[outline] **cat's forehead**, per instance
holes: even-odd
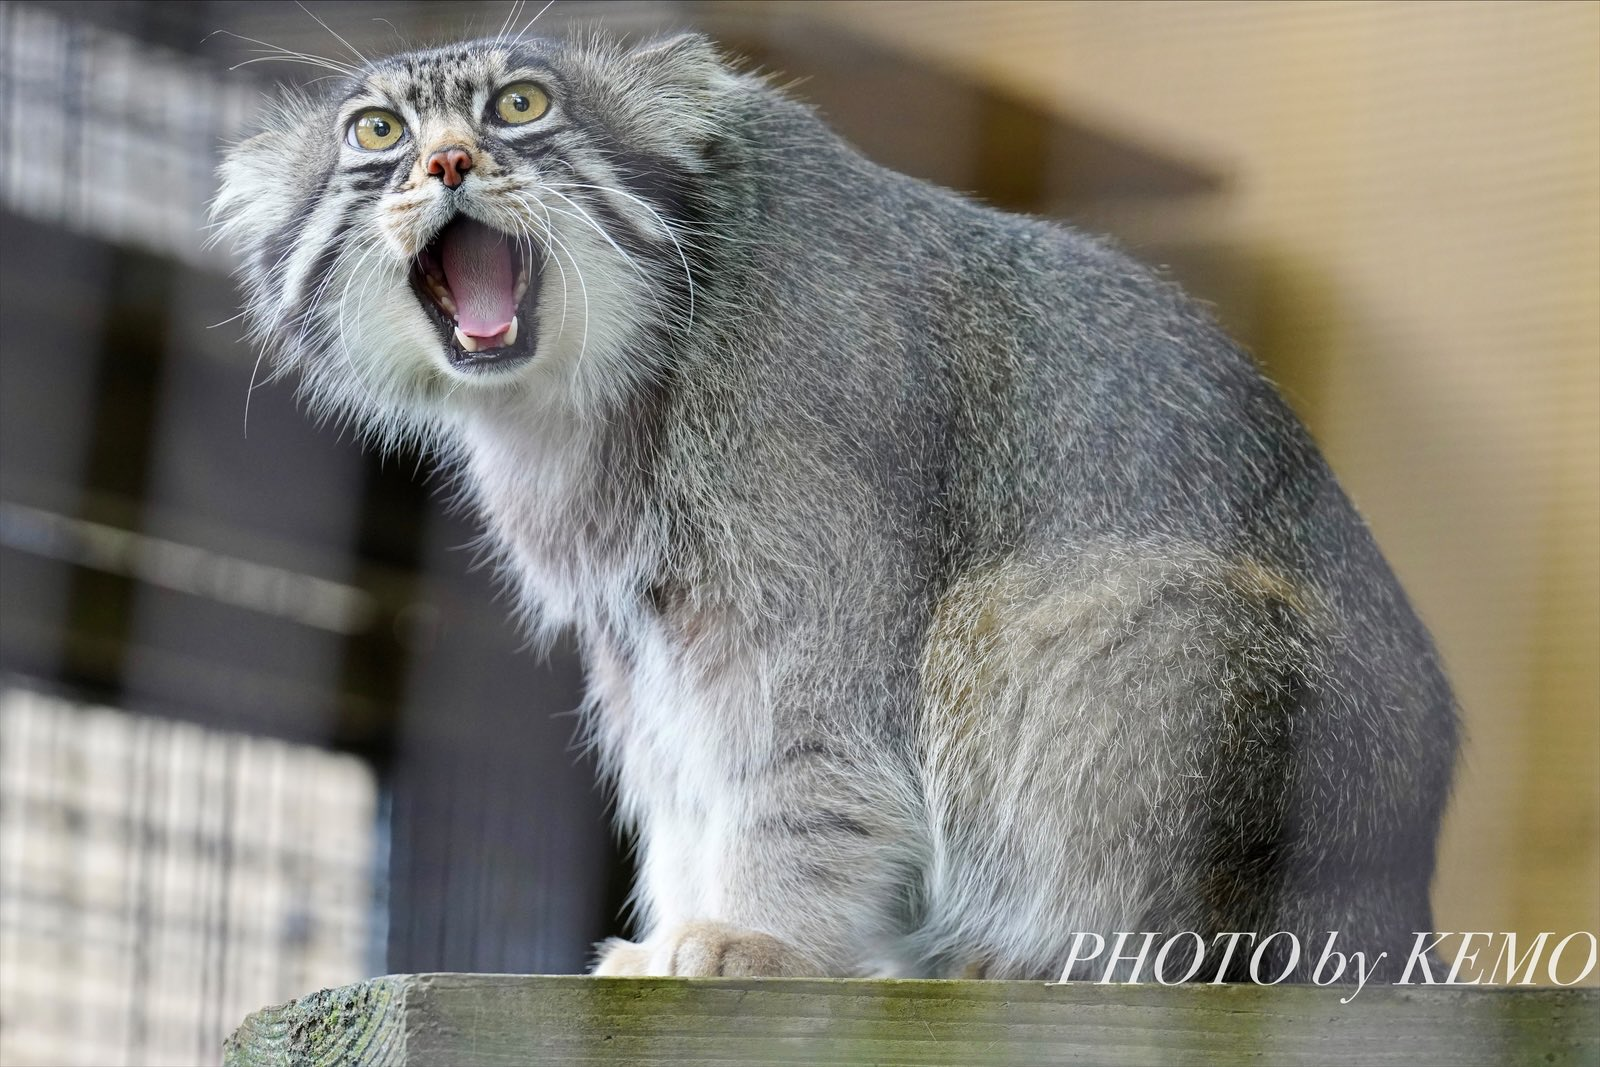
[[[474,97],[498,86],[511,76],[540,72],[545,66],[535,50],[525,47],[512,48],[494,43],[472,44],[394,56],[380,62],[363,81],[360,89],[421,113],[468,105]]]

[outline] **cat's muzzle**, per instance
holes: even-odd
[[[426,312],[435,325],[451,367],[465,371],[503,370],[531,359],[537,339],[537,282],[541,272],[539,250],[531,244],[464,215],[456,215],[414,259],[410,279]],[[536,299],[526,300],[530,290]]]

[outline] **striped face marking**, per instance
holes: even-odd
[[[607,42],[493,39],[376,60],[343,85],[324,86],[320,97],[290,96],[269,119],[269,130],[230,153],[216,210],[222,228],[242,240],[249,314],[275,359],[299,367],[315,394],[340,410],[427,416],[433,405],[532,380],[586,398],[613,395],[651,374],[652,335],[685,329],[693,316],[692,243],[709,122],[686,108],[662,109],[662,99],[690,99],[715,65],[708,51],[683,53],[694,62],[681,71],[668,61],[676,52],[650,52]]]
[[[394,246],[408,257],[407,281],[452,370],[479,375],[503,371],[532,359],[537,339],[538,287],[552,235],[541,231],[526,209],[526,173],[536,175],[542,137],[555,129],[551,72],[536,69],[499,49],[483,54],[446,53],[389,62],[352,93],[346,104],[349,151],[341,156],[346,169],[384,179],[377,207]]]

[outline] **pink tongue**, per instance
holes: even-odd
[[[515,276],[510,242],[506,236],[474,220],[462,217],[450,224],[441,236],[439,251],[444,274],[457,308],[457,323],[465,334],[476,338],[494,338],[508,329],[515,314]]]

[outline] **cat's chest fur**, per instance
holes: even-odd
[[[517,580],[525,609],[545,627],[597,625],[633,615],[641,592],[663,568],[668,552],[664,516],[650,513],[640,461],[604,432],[605,423],[556,410],[508,407],[478,412],[461,423],[457,431],[465,453],[467,479],[493,538]]]
[[[469,478],[492,534],[514,573],[526,610],[544,626],[572,625],[581,641],[589,677],[588,727],[603,764],[615,780],[621,815],[653,843],[643,877],[661,888],[650,895],[654,911],[688,917],[704,909],[720,882],[713,868],[716,851],[703,845],[729,831],[740,814],[740,784],[773,745],[773,724],[765,713],[763,649],[717,609],[692,602],[678,573],[685,563],[683,547],[674,548],[660,500],[649,495],[651,472],[627,444],[605,439],[605,422],[552,420],[534,425],[525,415],[478,418],[462,427]]]

